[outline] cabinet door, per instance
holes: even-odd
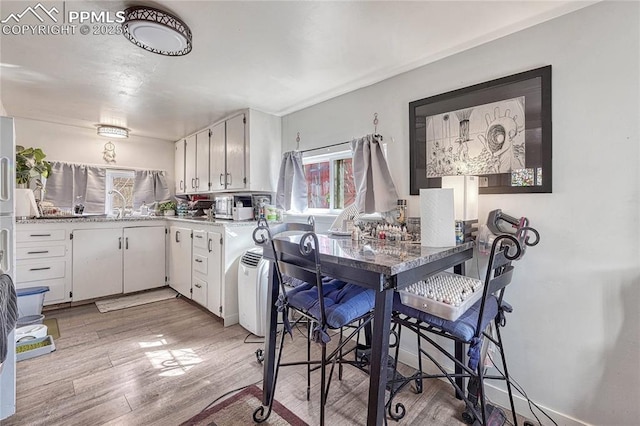
[[[164,226],[155,226],[153,227],[140,227],[124,228],[123,232],[124,238],[123,283],[124,293],[132,292],[165,286],[165,239],[166,235]]]
[[[209,161],[210,165],[210,174],[211,190],[218,190],[225,189],[225,146],[226,130],[225,121],[211,128],[210,147],[210,157]]]
[[[174,162],[175,178],[175,194],[185,194],[185,140],[180,140],[175,143],[175,158]]]
[[[208,232],[207,237],[208,265],[207,263],[207,281],[208,285],[207,294],[207,308],[216,315],[222,316],[223,310],[221,298],[222,290],[221,286],[222,278],[222,234],[217,232]]]
[[[122,271],[122,256],[124,245],[122,234],[122,229],[97,229],[73,230],[72,253],[73,301],[82,300],[123,293]]]
[[[226,189],[244,189],[245,185],[245,115],[241,114],[226,121]]]
[[[181,294],[186,297],[191,298],[191,230],[187,228],[172,226],[171,225],[169,235],[170,258],[169,265],[169,280],[170,286]]]
[[[192,193],[196,192],[196,177],[197,179],[196,161],[197,145],[196,134],[186,138],[185,147],[185,187],[186,185],[185,193]]]
[[[198,277],[193,277],[193,296],[192,298],[194,301],[202,306],[206,306],[207,300],[207,283],[201,279],[197,278]]]
[[[197,143],[196,152],[196,192],[208,192],[209,190],[209,128],[196,134],[196,145]]]

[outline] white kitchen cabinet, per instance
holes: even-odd
[[[196,171],[195,190],[199,193],[208,192],[210,179],[209,172],[209,158],[210,132],[208,128],[196,134]]]
[[[192,223],[178,219],[167,219],[171,223],[179,222],[181,228],[170,226],[171,248],[169,265],[173,265],[170,270],[169,280],[173,288],[187,297],[190,293],[194,301],[206,307],[210,311],[224,320],[224,327],[239,323],[238,303],[238,268],[240,257],[247,249],[255,246],[252,235],[255,225],[250,223],[235,224],[219,222],[213,223]],[[181,270],[182,282],[189,282],[181,290],[171,282],[175,273],[171,270]],[[189,245],[179,249],[175,240],[176,229],[181,230],[182,235],[181,240],[185,241],[191,236]],[[201,300],[205,295],[206,289],[206,303]],[[189,265],[187,270],[182,269],[185,264]]]
[[[196,136],[195,134],[186,138],[185,143],[185,177],[186,193],[194,193],[197,191],[196,184],[197,174],[196,167],[197,157],[196,159],[197,151],[197,143]]]
[[[185,159],[186,178],[185,176],[186,193],[196,193],[237,190],[244,190],[273,192],[276,188],[277,179],[281,160],[281,118],[251,109],[247,109],[199,132],[186,138]],[[205,169],[208,169],[208,180],[205,185]],[[206,140],[208,140],[208,153],[206,149]]]
[[[115,294],[128,293],[165,286],[165,226],[146,226],[144,227],[135,227],[95,229],[81,229],[73,231],[73,301],[81,301]]]
[[[122,273],[123,269],[123,234],[121,228],[109,228],[105,229],[95,229],[73,230],[73,301],[78,301],[123,293]]]
[[[184,194],[186,190],[185,183],[185,140],[183,139],[176,142],[175,145],[174,168],[175,172],[175,194]]]
[[[123,233],[124,238],[123,271],[123,291],[127,293],[161,287],[165,285],[166,270],[165,256],[166,226],[155,226],[153,227],[138,227],[124,228]]]
[[[221,291],[221,285],[222,277],[221,273],[222,255],[221,249],[222,245],[222,234],[218,232],[201,229],[193,229],[193,253],[192,264],[193,290],[194,300],[196,300],[196,290],[203,297],[205,297],[204,301],[196,301],[218,316],[222,316]],[[206,291],[196,287],[202,285]]]
[[[246,180],[245,159],[245,133],[246,119],[244,113],[226,120],[226,167],[225,182],[227,190],[244,189]]]
[[[219,123],[211,128],[209,165],[210,163],[210,174],[211,190],[225,190],[225,153],[226,131],[226,123],[224,122]]]
[[[191,286],[192,242],[192,230],[186,227],[170,226],[169,231],[169,283],[172,288],[185,297],[192,298]]]
[[[67,231],[61,226],[19,225],[16,231],[16,267],[15,280],[17,289],[32,287],[45,286],[49,287],[49,291],[45,293],[44,305],[49,305],[71,301],[72,275],[71,243]]]
[[[282,153],[281,146],[281,118],[255,110],[250,109],[245,112],[246,117],[245,134],[245,162],[246,182],[243,187],[247,190],[256,191],[275,192],[277,185]]]
[[[184,170],[185,178],[184,182],[185,188],[183,192],[188,194],[209,192],[210,175],[209,174],[209,146],[210,132],[208,128],[189,136],[184,141],[185,146],[184,151]]]

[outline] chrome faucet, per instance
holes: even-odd
[[[118,208],[118,212],[117,219],[120,219],[124,217],[124,211],[126,204],[126,200],[123,194],[117,190],[113,189],[108,192],[109,196],[110,195],[116,194],[120,196],[122,200],[122,208]]]

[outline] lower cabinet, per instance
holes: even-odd
[[[73,291],[72,301],[78,301],[159,287],[165,285],[165,226],[160,226],[147,227],[83,229],[73,231],[73,250],[72,261]]]
[[[204,306],[213,313],[219,316],[222,316],[221,291],[221,283],[222,277],[221,273],[222,257],[222,233],[198,229],[194,229],[193,234],[192,278],[193,288],[193,300]]]
[[[191,275],[192,231],[190,228],[174,226],[169,226],[169,275],[168,280],[171,287],[185,297],[192,298],[191,290],[192,286]]]
[[[165,251],[166,229],[163,225],[162,227],[146,227],[124,228],[123,288],[125,293],[157,288],[165,285],[166,269]]]
[[[252,235],[255,225],[251,224],[190,224],[181,222],[179,226],[170,226],[169,231],[169,285],[184,296],[207,308],[212,313],[222,318],[226,327],[239,322],[238,302],[238,288],[237,273],[239,260],[244,251],[254,246]]]
[[[59,225],[18,225],[16,231],[16,248],[15,252],[16,266],[15,280],[17,289],[32,287],[45,286],[49,287],[49,291],[45,293],[44,305],[56,304],[70,301],[72,285],[71,263],[71,242],[67,231]]]

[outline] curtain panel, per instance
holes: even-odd
[[[302,161],[302,152],[290,151],[283,154],[276,195],[276,206],[287,211],[298,213],[304,212],[308,207],[308,203],[307,184]]]
[[[351,145],[353,157],[353,170],[356,189],[356,199],[355,204],[359,213],[384,213],[395,209],[397,205],[398,194],[393,181],[377,135],[369,135],[352,141]]]
[[[103,167],[51,161],[52,171],[47,180],[43,199],[60,208],[72,209],[78,199],[85,205],[84,213],[92,213],[101,214],[105,212],[106,187],[107,168]],[[172,197],[167,183],[165,171],[151,170],[136,170],[134,174],[133,195],[133,209],[138,209],[143,202],[150,203],[167,201]]]

